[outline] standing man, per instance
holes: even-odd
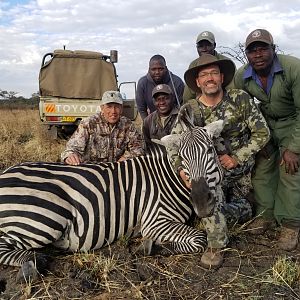
[[[180,77],[170,72],[166,66],[166,62],[164,57],[160,55],[154,55],[149,62],[149,67],[147,75],[144,76],[139,79],[137,87],[136,99],[137,107],[143,121],[148,115],[156,110],[152,97],[152,91],[156,85],[161,84],[167,84],[171,88],[176,100],[175,105],[179,106],[182,102],[182,97],[184,88],[184,84]]]
[[[144,154],[143,146],[143,140],[141,135],[130,120],[122,115],[123,107],[123,100],[121,94],[116,91],[108,91],[103,94],[101,102],[101,112],[82,120],[77,129],[66,144],[66,148],[61,155],[61,160],[67,164],[74,165],[78,165],[81,163],[86,163],[113,162],[120,161]]]
[[[254,193],[257,203],[257,217],[249,227],[253,234],[263,234],[275,218],[281,226],[281,230],[278,241],[279,248],[286,250],[292,250],[297,247],[300,224],[300,175],[299,169],[300,137],[300,59],[291,56],[276,54],[272,35],[265,29],[256,29],[247,36],[245,46],[248,63],[238,70],[234,82],[236,87],[244,89],[251,95],[259,100],[261,110],[271,130],[271,141],[265,149],[257,156],[255,172],[252,180],[254,189]]]
[[[164,84],[160,84],[153,88],[152,94],[153,100],[156,110],[145,118],[143,124],[143,132],[144,138],[146,145],[151,143],[151,139],[160,139],[165,136],[170,134],[173,127],[178,114],[178,109],[176,105],[176,101],[172,91],[168,85]]]
[[[219,53],[215,50],[216,46],[215,37],[213,33],[209,31],[203,31],[197,36],[196,43],[196,47],[199,57],[204,54],[209,54],[213,55],[218,59],[226,59],[230,60],[231,59]],[[183,97],[183,101],[185,104],[188,100],[192,99],[196,99],[197,96],[195,91],[194,91],[189,87],[186,85],[184,89]],[[197,63],[197,58],[190,63],[188,69],[195,67]]]
[[[187,85],[195,91],[201,94],[200,98],[191,100],[181,108],[179,114],[186,115],[186,119],[194,120],[194,126],[204,126],[209,123],[222,119],[226,122],[220,137],[214,139],[214,145],[224,171],[224,180],[222,184],[222,191],[218,197],[213,215],[202,219],[203,224],[207,232],[208,248],[201,258],[201,265],[208,268],[221,266],[223,259],[222,249],[228,244],[227,224],[232,218],[236,222],[243,222],[252,217],[252,210],[251,205],[247,199],[247,195],[250,189],[250,176],[256,154],[267,142],[269,138],[269,130],[264,118],[249,95],[242,90],[234,89],[226,91],[225,87],[232,81],[235,71],[234,63],[227,59],[219,59],[209,54],[202,54],[198,60],[195,66],[186,71],[184,77]],[[174,168],[189,189],[190,185],[180,158],[176,150],[172,149],[167,149]],[[179,134],[184,130],[178,121],[171,133]]]

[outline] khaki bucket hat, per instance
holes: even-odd
[[[220,69],[220,72],[224,74],[224,78],[222,86],[225,87],[231,82],[234,76],[235,72],[235,66],[233,62],[231,60],[227,59],[219,59],[216,57],[212,55],[208,54],[203,54],[197,59],[196,66],[193,67],[187,70],[184,75],[184,79],[186,83],[193,91],[197,92],[201,92],[200,88],[198,87],[196,83],[196,79],[200,70],[207,66],[212,65],[218,65]]]

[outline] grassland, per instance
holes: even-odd
[[[295,251],[289,252],[282,251],[276,248],[275,240],[278,234],[277,229],[272,229],[262,236],[254,237],[248,234],[244,226],[236,226],[230,229],[230,243],[225,253],[225,261],[221,268],[214,270],[203,269],[199,264],[201,254],[181,255],[166,257],[159,256],[143,257],[135,252],[140,240],[130,240],[124,239],[100,251],[82,254],[78,253],[70,255],[60,253],[51,248],[45,250],[54,257],[48,274],[37,281],[17,285],[15,279],[19,268],[0,266],[0,300],[51,299],[61,300],[74,299],[92,299],[96,300],[113,299],[171,299],[221,299],[236,300],[245,299],[249,300],[260,299],[300,299],[300,269],[299,264],[300,250],[299,246]],[[40,123],[37,110],[24,110],[9,109],[1,110],[0,137],[0,170],[24,161],[59,161],[59,156],[65,145],[65,141],[53,141],[48,138],[46,127]]]

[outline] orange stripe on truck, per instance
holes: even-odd
[[[51,113],[55,112],[55,104],[46,104],[45,106],[45,110],[47,113]]]

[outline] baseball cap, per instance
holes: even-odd
[[[246,39],[245,48],[247,49],[250,45],[251,44],[255,42],[263,42],[269,45],[273,45],[274,42],[273,39],[272,35],[267,30],[263,29],[256,29],[249,34]]]
[[[160,84],[156,86],[155,86],[153,90],[152,91],[152,97],[154,98],[156,94],[160,93],[171,94],[172,94],[172,91],[170,87],[168,86],[170,85],[164,84]]]
[[[204,31],[202,32],[198,35],[196,40],[196,44],[203,40],[207,40],[208,41],[212,44],[216,43],[215,42],[215,38],[213,33],[208,31]]]
[[[123,104],[123,99],[121,93],[117,91],[107,91],[103,94],[100,105],[101,104],[102,105],[110,103],[114,103]]]

